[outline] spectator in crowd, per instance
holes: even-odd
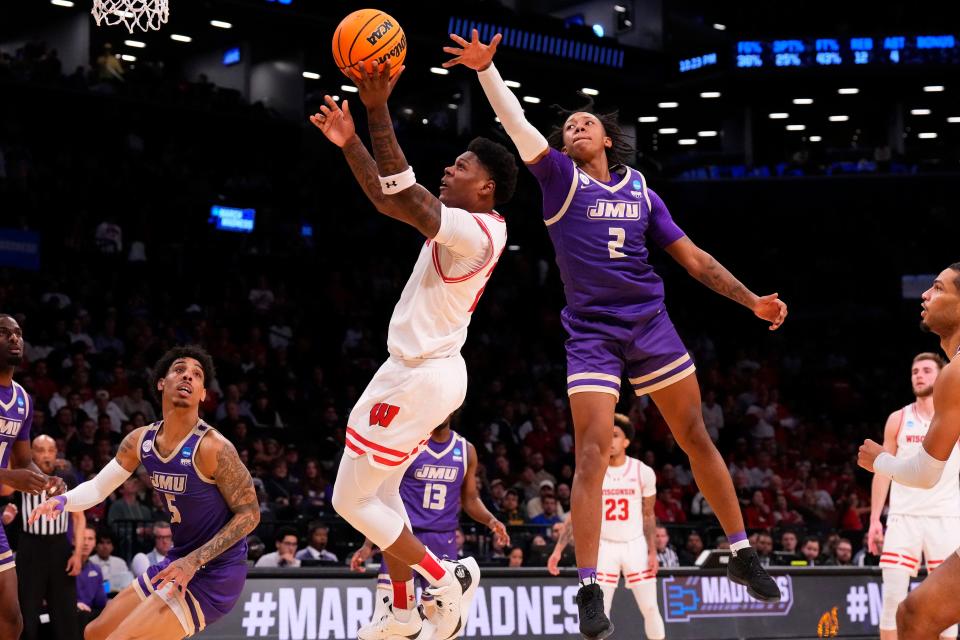
[[[510,489],[505,492],[504,496],[496,513],[498,521],[499,520],[508,526],[521,526],[527,523],[526,519],[520,509],[520,495],[518,491],[514,489]]]
[[[522,547],[516,546],[511,548],[508,555],[508,567],[513,568],[522,567],[524,564],[524,552]]]
[[[544,531],[544,535],[549,535],[549,527],[556,523],[563,523],[563,517],[557,513],[557,502],[555,496],[547,494],[542,499],[542,512],[535,517],[529,520],[530,524],[545,525],[548,527]]]
[[[802,557],[807,563],[808,566],[816,566],[824,563],[821,557],[821,543],[818,537],[812,536],[808,536],[803,542],[800,548],[800,553]]]
[[[833,555],[828,560],[826,564],[837,566],[853,566],[853,552],[851,540],[844,538],[840,538],[835,545]]]
[[[282,527],[277,530],[275,537],[275,543],[276,551],[262,555],[256,562],[255,566],[268,568],[287,567],[299,567],[301,563],[300,559],[296,558],[298,542],[298,537],[295,530],[289,527]]]
[[[154,565],[165,559],[173,545],[172,529],[168,522],[158,521],[153,524],[152,532],[154,547],[149,553],[137,553],[130,562],[130,571],[134,577],[142,575],[149,567]]]
[[[564,514],[569,512],[570,510],[571,488],[569,484],[561,481],[556,488],[556,495],[558,503],[558,513]]]
[[[300,505],[301,512],[308,516],[316,516],[325,514],[328,510],[332,493],[332,486],[325,478],[319,463],[315,458],[308,458],[304,466],[303,476],[300,482],[300,494],[302,498]]]
[[[138,384],[131,387],[127,395],[121,396],[115,401],[117,406],[123,413],[132,418],[138,413],[143,415],[144,424],[151,424],[157,420],[156,412],[153,406],[144,396],[144,390],[142,385]]]
[[[539,495],[529,500],[526,506],[527,517],[532,521],[533,519],[544,511],[542,504],[543,499],[547,496],[556,497],[554,488],[554,484],[550,479],[545,479],[540,482],[539,489]],[[557,514],[563,517],[564,511],[558,500],[557,509]]]
[[[765,530],[757,534],[754,546],[757,552],[760,563],[764,566],[768,566],[772,564],[773,554],[773,539],[771,534]]]
[[[93,398],[82,405],[83,411],[89,416],[98,418],[102,415],[108,416],[110,420],[109,424],[111,430],[115,433],[119,434],[123,423],[130,419],[111,398],[109,392],[105,389],[98,389]]]
[[[799,525],[803,523],[803,518],[797,511],[791,508],[788,504],[786,496],[782,493],[777,493],[775,500],[775,505],[772,513],[775,526],[781,527],[786,526]]]
[[[697,520],[711,518],[714,516],[714,512],[702,492],[698,490],[697,492],[691,500],[690,509],[690,513],[696,521]]]
[[[328,543],[329,527],[321,522],[312,522],[309,528],[309,544],[303,549],[296,553],[296,559],[303,561],[304,560],[319,561],[331,563],[338,563],[337,556],[326,548]]]
[[[680,566],[679,558],[677,553],[670,542],[670,537],[666,528],[662,526],[657,526],[655,539],[659,566],[663,568],[670,568]]]
[[[671,492],[670,487],[658,485],[658,492],[655,504],[655,513],[658,521],[671,524],[681,524],[686,522],[686,514],[681,503]]]
[[[125,561],[117,556],[112,555],[114,550],[114,537],[109,531],[101,529],[96,535],[95,555],[90,556],[90,561],[99,567],[103,576],[104,584],[108,586],[107,591],[112,594],[118,593],[132,582],[133,576],[130,572]]]
[[[91,554],[93,553],[97,538],[97,533],[94,527],[88,526],[80,533],[81,539],[80,543],[82,563],[80,573],[76,576],[77,606],[81,637],[85,626],[97,616],[107,603],[106,592],[104,588],[105,581],[104,576],[99,565],[91,561]]]
[[[698,558],[704,549],[704,544],[701,535],[696,531],[690,531],[687,536],[685,546],[679,553],[679,561],[681,566],[694,566]]]
[[[771,527],[776,523],[770,508],[766,503],[763,490],[754,491],[750,505],[744,511],[744,518],[747,529],[766,529]]]
[[[716,392],[712,389],[708,389],[705,394],[702,403],[702,412],[707,431],[714,443],[718,443],[720,436],[720,432],[724,427],[724,415],[722,407],[716,402]]]
[[[120,499],[112,503],[108,511],[108,523],[115,533],[119,532],[119,524],[122,520],[130,524],[152,520],[152,511],[138,500],[138,494],[141,490],[142,486],[139,479],[134,475],[123,482],[120,489]]]

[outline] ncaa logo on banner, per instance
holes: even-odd
[[[684,577],[678,576],[664,579],[661,584],[664,605],[665,621],[670,622],[684,622],[697,618],[718,618],[752,616],[787,616],[792,608],[794,595],[790,576],[774,576],[782,595],[781,600],[775,603],[768,603],[755,600],[747,594],[746,588],[730,581],[724,576]]]

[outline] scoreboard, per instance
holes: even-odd
[[[786,39],[780,40],[744,40],[736,43],[735,64],[736,68],[791,67],[811,67],[845,65],[875,65],[960,64],[960,49],[957,37],[951,34],[941,35],[919,35],[915,36],[895,35],[876,37]]]
[[[751,70],[757,69],[840,67],[884,67],[926,65],[960,65],[960,36],[951,34],[913,35],[892,34],[877,36],[834,37],[736,41],[730,54],[712,52],[679,60],[679,72],[684,73],[710,66]]]

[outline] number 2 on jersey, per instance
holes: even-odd
[[[623,521],[629,519],[629,503],[627,499],[617,499],[609,498],[605,500],[605,520],[610,521],[614,521],[619,520]]]
[[[627,257],[627,255],[618,249],[622,248],[625,242],[625,231],[623,228],[611,227],[609,229],[609,233],[612,239],[608,241],[608,247],[610,258],[613,259]]]
[[[426,483],[424,491],[424,496],[422,505],[424,509],[441,510],[445,509],[445,501],[447,490],[447,485],[436,483]]]

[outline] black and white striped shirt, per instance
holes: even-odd
[[[27,524],[33,510],[48,499],[45,491],[40,494],[32,495],[21,492],[21,505],[20,512],[22,519],[24,532],[37,535],[56,535],[67,534],[69,513],[63,510],[56,519],[49,519],[42,517],[31,525]]]

